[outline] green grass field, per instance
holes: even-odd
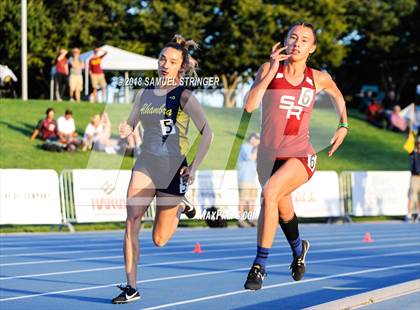
[[[38,100],[32,100],[28,101],[1,99],[0,104],[0,168],[23,168],[54,169],[59,173],[64,169],[84,168],[131,169],[133,162],[132,158],[95,152],[57,153],[46,152],[40,148],[41,140],[31,141],[30,136],[38,120],[44,117],[45,110],[49,107],[53,107],[56,111],[56,118],[63,114],[65,109],[70,108],[73,112],[78,132],[81,136],[92,115],[106,110],[110,115],[113,133],[116,134],[118,124],[126,118],[131,109],[131,105],[107,105],[101,104],[66,102],[54,102]],[[350,134],[341,148],[331,159],[326,156],[326,149],[322,150],[322,146],[327,146],[331,134],[337,121],[330,115],[326,115],[321,110],[317,115],[316,110],[312,120],[318,130],[316,138],[319,151],[318,170],[335,170],[339,172],[345,170],[408,170],[408,157],[402,146],[405,140],[404,135],[378,129],[355,117],[350,117],[349,122],[351,127]],[[210,152],[200,168],[205,169],[225,169],[232,147],[242,113],[242,109],[222,109],[205,107],[205,111],[215,136]],[[252,116],[246,136],[252,131],[258,131],[259,125],[259,112]],[[197,136],[197,132],[191,122],[190,141],[194,141]]]

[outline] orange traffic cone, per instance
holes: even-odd
[[[203,251],[201,250],[201,246],[200,242],[196,242],[195,247],[193,251],[195,253],[202,253]]]
[[[373,241],[372,237],[371,236],[370,232],[366,232],[364,237],[363,242],[368,243],[372,243]]]

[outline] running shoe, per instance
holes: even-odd
[[[292,271],[292,276],[295,281],[298,281],[302,279],[304,275],[305,271],[305,259],[310,246],[309,242],[306,240],[302,240],[302,252],[300,256],[294,257],[292,264],[291,263],[290,268]]]
[[[122,293],[116,297],[112,299],[112,303],[115,304],[122,304],[132,302],[140,299],[141,297],[139,292],[134,288],[129,285],[123,286],[124,285],[119,285],[117,286],[121,291],[122,289]]]
[[[182,212],[183,213],[190,219],[195,217],[196,213],[196,210],[192,203],[186,198],[184,196],[182,202],[184,204],[184,208]]]
[[[246,289],[253,290],[257,290],[261,289],[263,282],[264,279],[266,275],[265,270],[258,264],[254,264],[251,268],[248,274],[247,279],[244,285],[245,290]]]

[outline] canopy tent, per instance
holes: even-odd
[[[155,58],[145,56],[131,52],[118,48],[109,45],[105,45],[99,48],[99,49],[107,52],[107,55],[102,59],[101,66],[103,70],[114,71],[136,71],[157,70],[158,66],[158,60]],[[93,55],[93,49],[80,55],[81,60],[86,63]]]
[[[108,53],[102,60],[101,67],[104,71],[125,71],[124,77],[127,81],[129,77],[128,71],[137,71],[158,70],[158,59],[138,54],[108,45],[102,45],[99,49]],[[88,95],[89,85],[89,76],[88,72],[89,68],[88,66],[90,58],[94,55],[93,50],[81,54],[80,58],[85,64],[85,95]],[[129,88],[125,86],[125,102],[128,103],[128,96]]]
[[[103,51],[107,51],[107,55],[102,59],[101,66],[104,71],[125,71],[124,78],[129,79],[128,71],[139,71],[158,70],[158,59],[138,54],[108,45],[104,45],[100,47],[100,56]],[[85,86],[84,84],[85,91],[85,95],[89,95],[89,69],[88,65],[90,59],[93,55],[93,49],[80,55],[81,60],[85,63]],[[128,103],[128,96],[129,88],[125,86],[125,102]],[[51,96],[53,93],[54,85],[52,84]]]

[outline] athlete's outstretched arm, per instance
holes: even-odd
[[[140,112],[140,99],[144,91],[142,88],[137,94],[135,98],[133,107],[131,111],[127,120],[123,123],[119,125],[119,133],[121,137],[121,138],[125,138],[132,134],[134,130],[139,122]]]
[[[345,102],[344,98],[342,94],[329,74],[324,72],[316,71],[314,69],[314,75],[317,92],[322,91],[322,90],[326,92],[333,97],[333,101],[335,105],[336,111],[340,119],[340,124],[347,124],[344,126],[348,126],[347,114]],[[346,128],[339,126],[334,136],[331,141],[332,146],[328,153],[328,155],[330,158],[333,154],[339,147],[342,143],[348,132],[348,128]]]
[[[268,86],[276,74],[278,70],[280,61],[283,61],[290,57],[290,55],[280,54],[288,47],[279,48],[280,43],[276,43],[272,48],[272,52],[270,56],[270,62],[265,63],[260,67],[255,80],[250,90],[246,96],[245,101],[244,107],[245,111],[250,113],[254,111],[259,106],[261,101]]]
[[[181,172],[182,176],[188,178],[188,183],[190,184],[194,181],[195,173],[198,167],[203,160],[206,155],[208,151],[213,138],[213,134],[207,119],[202,108],[200,104],[194,95],[188,90],[184,90],[181,96],[181,104],[184,110],[191,118],[195,126],[202,136],[199,144],[198,149],[189,167]]]

